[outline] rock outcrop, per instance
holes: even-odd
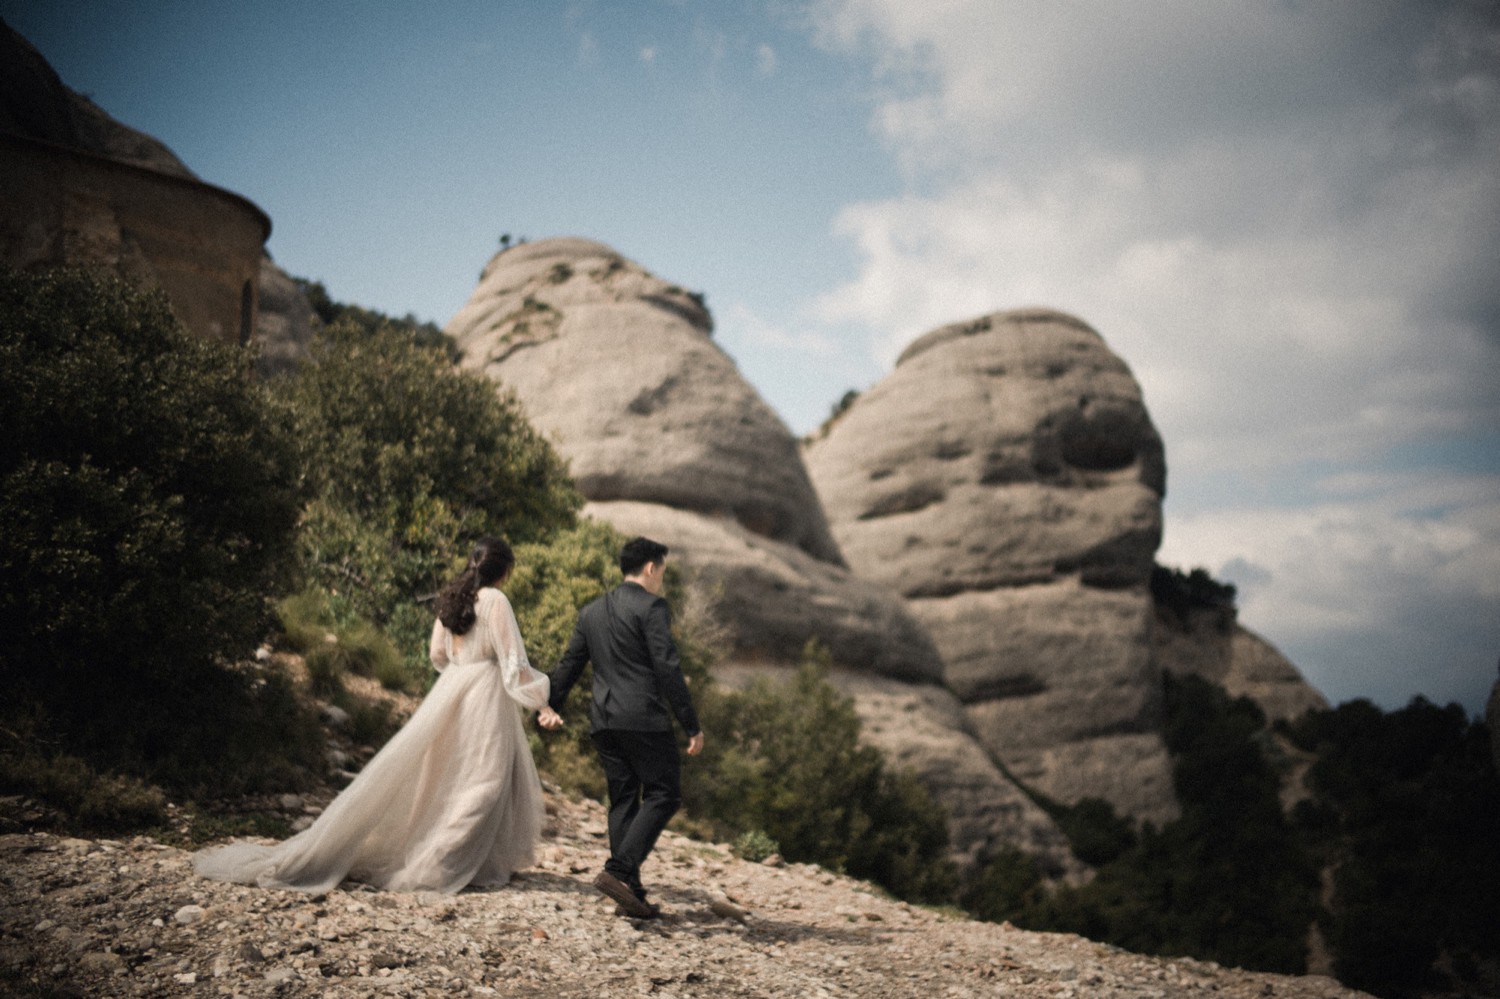
[[[265,213],[241,196],[199,181],[162,143],[112,119],[88,99],[68,88],[34,47],[0,21],[0,191],[0,264],[23,270],[75,266],[115,273],[140,285],[164,290],[177,319],[191,332],[210,339],[247,344],[255,333],[259,269],[271,223]]]
[[[1160,666],[1176,675],[1195,675],[1224,688],[1231,697],[1247,697],[1257,703],[1271,721],[1295,719],[1309,710],[1328,709],[1327,700],[1307,683],[1295,666],[1268,642],[1234,622],[1233,611],[1200,610],[1189,613],[1184,620],[1158,611],[1152,633],[1153,654]]]
[[[806,472],[795,440],[710,338],[711,320],[701,301],[597,243],[579,239],[553,239],[504,250],[489,262],[471,299],[446,327],[463,351],[462,366],[486,372],[521,401],[530,419],[559,448],[589,504],[585,512],[628,533],[655,536],[668,543],[726,626],[732,648],[720,672],[725,679],[795,666],[809,638],[823,642],[835,660],[835,680],[854,700],[872,743],[918,772],[951,815],[956,857],[970,868],[1006,845],[1027,844],[1056,872],[1074,871],[1065,840],[1050,819],[1009,781],[971,736],[956,700],[940,685],[943,664],[931,637],[889,585],[848,571]]]
[[[255,340],[257,348],[256,371],[261,378],[291,374],[308,356],[316,324],[314,311],[306,296],[291,277],[278,267],[268,255],[262,258],[259,280],[259,304]]]
[[[116,121],[88,98],[66,86],[48,62],[25,38],[0,20],[0,131],[86,152],[192,181],[198,179],[169,148],[154,138]]]
[[[1152,645],[1152,600],[1147,586],[1160,533],[1165,476],[1163,449],[1130,371],[1096,332],[1075,318],[1047,310],[1022,310],[946,326],[919,338],[902,354],[893,373],[863,395],[807,445],[807,462],[837,539],[855,573],[899,589],[934,639],[945,662],[944,684],[963,702],[968,721],[987,750],[1020,780],[1059,801],[1101,796],[1129,815],[1161,821],[1176,814],[1168,757],[1159,735],[1161,691]]]
[[[756,534],[794,546],[829,564],[843,565],[790,433],[710,337],[711,319],[700,298],[650,274],[600,243],[564,238],[523,244],[500,252],[488,263],[471,298],[446,327],[463,352],[463,366],[486,372],[516,392],[531,419],[569,461],[574,478],[587,498],[600,501],[629,500],[653,503],[735,521]]]
[[[489,262],[471,299],[446,327],[462,351],[461,366],[484,372],[517,396],[532,423],[556,445],[594,514],[627,532],[660,535],[703,584],[725,594],[718,602],[741,659],[795,662],[808,638],[822,639],[845,664],[907,679],[935,679],[940,671],[937,652],[894,593],[853,576],[844,565],[791,434],[710,337],[711,318],[697,297],[648,273],[602,244],[561,237],[505,249]]]

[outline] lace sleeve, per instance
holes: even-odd
[[[435,620],[429,646],[429,656],[434,669],[441,673],[449,662],[446,639],[446,632],[442,625],[440,620]]]
[[[497,599],[490,601],[486,621],[495,650],[505,688],[512,698],[529,709],[538,710],[547,705],[550,692],[549,677],[530,666],[513,610],[508,599],[502,592],[496,591]]]

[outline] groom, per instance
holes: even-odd
[[[618,559],[624,580],[618,587],[583,607],[568,647],[551,675],[550,707],[558,713],[587,662],[593,662],[591,736],[607,778],[609,801],[608,831],[611,855],[593,885],[617,902],[624,914],[643,919],[659,915],[660,907],[647,902],[638,871],[680,803],[680,759],[672,725],[673,715],[688,735],[687,755],[700,754],[704,741],[671,634],[671,614],[663,595],[667,546],[640,536],[625,544]],[[559,718],[544,723],[550,729],[563,724]]]

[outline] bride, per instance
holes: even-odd
[[[319,893],[330,890],[347,878],[392,891],[428,890],[452,893],[470,885],[505,885],[513,871],[531,865],[543,822],[542,792],[516,703],[537,711],[544,724],[560,721],[548,707],[549,678],[530,666],[510,603],[499,589],[514,565],[514,554],[504,540],[483,537],[476,545],[465,570],[442,591],[428,651],[440,677],[410,719],[306,830],[274,846],[237,842],[196,853],[193,868],[205,878]]]

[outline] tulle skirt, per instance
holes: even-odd
[[[238,841],[194,854],[194,868],[203,878],[322,893],[349,879],[395,891],[427,890],[451,893],[470,885],[506,884],[514,871],[532,865],[544,815],[541,787],[525,736],[518,704],[505,692],[500,671],[492,661],[449,665],[410,720],[369,762],[308,829],[272,846]]]

